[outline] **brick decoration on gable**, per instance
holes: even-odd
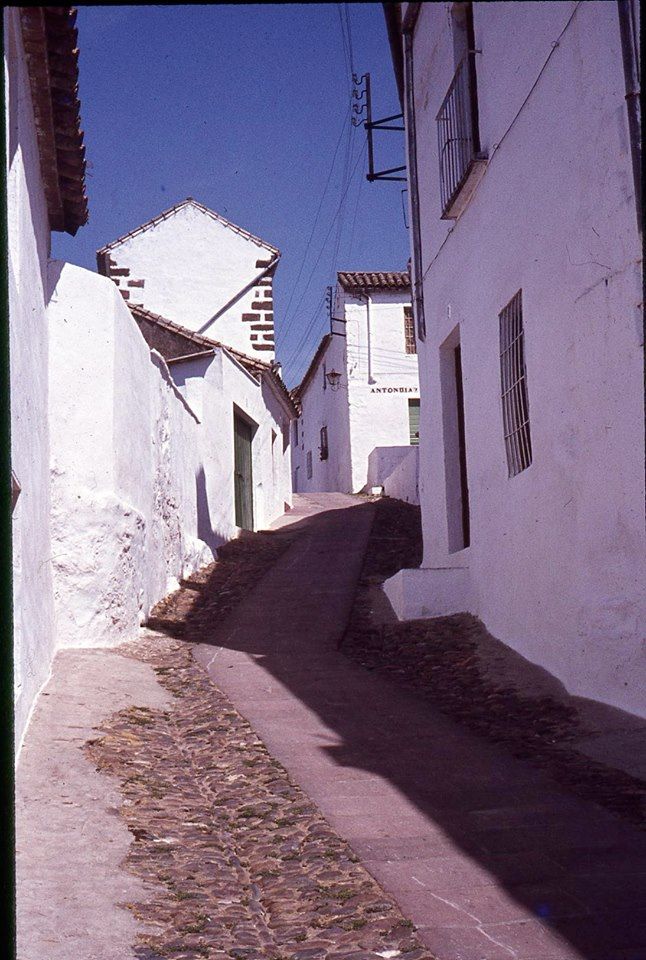
[[[254,296],[261,298],[253,300],[251,307],[252,313],[246,313],[242,315],[242,320],[252,322],[251,330],[255,332],[250,335],[252,349],[256,351],[267,351],[275,349],[274,340],[273,284],[273,278],[275,270],[275,265],[272,270],[257,282]],[[256,260],[257,269],[270,266],[273,260]],[[262,342],[255,331],[267,331],[262,334]]]
[[[124,300],[129,301],[134,297],[136,305],[143,306],[143,289],[145,285],[145,279],[130,278],[130,268],[119,266],[117,261],[107,253],[97,253],[97,260],[98,272],[112,280],[120,291]]]

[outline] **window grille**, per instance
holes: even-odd
[[[499,315],[502,412],[505,443],[509,477],[513,477],[527,468],[532,463],[532,454],[524,350],[522,302],[522,291],[519,291]]]
[[[480,151],[475,73],[475,64],[472,52],[468,52],[458,65],[455,74],[436,118],[437,124],[442,216],[450,219],[453,204],[465,183],[473,165]]]
[[[308,450],[306,458],[307,478],[310,479],[312,478],[312,452]]]
[[[405,343],[405,352],[408,354],[416,354],[417,352],[412,307],[406,306],[404,309],[404,321]]]
[[[323,426],[320,431],[320,460],[327,460],[329,455],[328,448],[328,441],[327,426]]]

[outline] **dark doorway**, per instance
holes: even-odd
[[[441,385],[447,520],[448,550],[451,554],[470,546],[470,517],[465,432],[465,413],[459,328],[457,326],[440,348],[440,373]]]
[[[254,526],[253,509],[252,461],[252,445],[254,429],[251,423],[238,414],[234,412],[234,477],[235,499],[235,522],[237,526],[244,529],[253,530]]]
[[[470,519],[466,456],[464,406],[461,355],[461,346],[458,344],[454,351],[457,416],[461,502],[462,533],[463,537],[463,547],[467,548],[470,544]]]

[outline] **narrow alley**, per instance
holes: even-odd
[[[264,533],[250,534],[222,548],[222,558],[157,606],[142,637],[112,650],[68,650],[59,655],[24,748],[18,792],[19,947],[21,960],[198,958],[252,960],[363,960],[400,957],[410,960],[642,960],[646,953],[646,915],[642,895],[646,841],[638,826],[634,803],[616,812],[567,788],[528,752],[525,760],[443,711],[408,685],[346,657],[346,635],[377,514],[388,502],[340,494],[296,496],[294,509]],[[615,770],[615,799],[640,780]],[[79,934],[85,931],[88,948],[79,954]],[[397,540],[392,530],[381,530],[383,540]],[[624,745],[638,731],[624,729]]]

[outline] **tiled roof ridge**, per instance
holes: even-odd
[[[279,249],[239,226],[192,198],[192,196],[176,203],[156,216],[105,245],[96,252],[98,256],[106,253],[126,240],[141,233],[168,218],[184,206],[188,204],[194,206],[235,232],[268,250],[273,252],[277,258],[281,256]]]
[[[76,7],[24,7],[18,7],[33,107],[39,158],[50,226],[52,230],[61,231],[74,235],[89,218],[85,179],[86,165],[78,95],[78,32],[75,24],[77,13]]]
[[[403,289],[410,288],[410,273],[406,271],[338,271],[337,276],[338,282],[345,288],[371,287],[389,289]]]

